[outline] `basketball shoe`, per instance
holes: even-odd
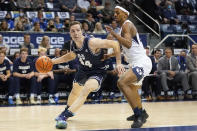
[[[142,115],[146,120],[149,116],[146,111],[147,110],[142,110]],[[129,116],[127,119],[127,121],[134,121],[135,117],[135,115],[131,115],[133,116]]]
[[[65,121],[70,117],[74,116],[74,114],[68,110],[66,108],[59,116],[54,119],[57,121],[64,120]]]
[[[131,126],[131,128],[138,128],[142,127],[142,126],[146,121],[145,116],[144,118],[143,114],[142,114],[138,116],[135,116],[133,123]]]

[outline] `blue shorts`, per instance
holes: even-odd
[[[137,67],[132,67],[132,70],[134,74],[135,74],[137,78],[137,82],[139,82],[142,78],[143,80],[144,74],[144,69],[141,67],[135,66]]]
[[[95,71],[97,70],[93,71],[88,71],[78,70],[78,71],[75,76],[74,81],[74,83],[78,83],[79,85],[84,86],[87,80],[90,79],[96,79],[98,82],[100,87],[102,83],[106,76],[106,72],[104,71]]]

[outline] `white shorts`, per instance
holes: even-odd
[[[149,57],[148,59],[146,59],[137,63],[133,64],[134,65],[130,64],[130,66],[132,69],[132,70],[138,79],[138,81],[132,84],[137,85],[142,85],[142,83],[144,79],[144,77],[148,76],[152,69],[152,63]]]

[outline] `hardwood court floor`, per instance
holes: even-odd
[[[123,103],[121,104],[87,104],[82,107],[75,116],[68,120],[68,126],[67,131],[89,130],[108,129],[130,129],[131,122],[126,121],[126,117],[132,114],[132,112],[129,107],[127,103]],[[54,118],[64,109],[64,105],[52,106],[30,106],[8,107],[0,107],[0,131],[55,131],[55,123]],[[174,126],[197,125],[197,101],[189,101],[187,102],[155,102],[143,103],[143,104],[150,116],[147,122],[143,127],[159,127]]]

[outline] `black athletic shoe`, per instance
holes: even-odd
[[[145,119],[147,119],[149,116],[145,110],[142,110],[142,114]],[[127,121],[134,121],[135,117],[135,115],[134,115],[127,117]]]
[[[139,115],[141,116],[135,116],[135,118],[132,125],[131,124],[131,128],[141,128],[144,123],[145,123],[145,118],[144,120],[143,115]]]

